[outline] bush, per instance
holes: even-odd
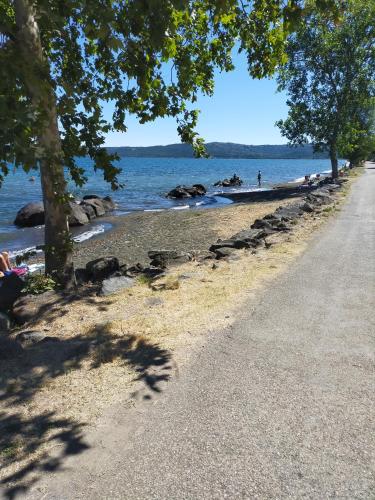
[[[28,276],[25,281],[25,285],[22,291],[23,293],[35,295],[41,294],[47,291],[54,290],[57,286],[55,281],[50,277],[43,274],[34,274]]]

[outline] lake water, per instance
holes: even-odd
[[[118,209],[116,214],[120,215],[135,211],[154,210],[202,208],[231,202],[220,196],[220,192],[257,190],[257,171],[262,171],[262,187],[266,188],[276,183],[292,181],[308,174],[330,170],[330,160],[308,160],[204,159],[182,158],[121,158],[119,165],[122,169],[119,182],[126,184],[124,189],[111,193],[110,188],[103,180],[100,172],[95,173],[90,159],[82,159],[78,161],[87,171],[88,182],[82,190],[69,183],[69,190],[78,197],[86,194],[111,195],[117,203]],[[9,174],[0,190],[0,248],[6,248],[14,252],[43,243],[43,227],[18,229],[12,224],[17,211],[28,202],[41,200],[40,180],[37,171],[28,174],[19,171]],[[180,184],[193,184],[195,183],[204,184],[209,192],[204,198],[176,201],[166,199],[165,194],[171,189]],[[98,219],[88,227],[75,229],[75,236],[78,242],[109,229],[109,224]],[[245,181],[240,189],[225,189],[212,187],[216,181],[233,175],[234,172]],[[31,176],[35,176],[35,182],[29,182]]]

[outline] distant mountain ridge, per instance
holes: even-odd
[[[207,150],[211,157],[218,158],[223,158],[264,159],[315,159],[328,158],[328,153],[314,153],[311,145],[301,145],[296,147],[292,147],[287,145],[248,145],[232,143],[214,142],[206,143]],[[177,158],[182,157],[188,158],[194,156],[191,146],[187,144],[171,144],[164,146],[132,147],[128,146],[120,147],[108,147],[107,150],[111,153],[116,153],[121,157],[147,157],[151,158],[164,157],[173,157]]]

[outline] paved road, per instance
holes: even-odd
[[[154,401],[135,410],[131,418],[119,410],[116,425],[98,430],[95,448],[66,462],[67,471],[44,479],[27,494],[27,498],[217,499],[335,498],[362,499],[375,498],[375,418],[374,395],[375,281],[375,164],[357,182],[345,207],[315,238],[310,248],[255,304],[251,303],[234,327],[211,336],[204,347],[194,355],[191,365]]]

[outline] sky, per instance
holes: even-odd
[[[232,142],[244,144],[284,144],[288,142],[281,135],[274,122],[287,116],[286,94],[276,92],[277,85],[274,79],[254,80],[249,77],[246,66],[245,55],[235,57],[236,69],[230,73],[217,73],[215,80],[215,92],[212,97],[202,96],[193,107],[201,110],[197,130],[206,142]],[[162,118],[148,124],[139,124],[135,117],[128,117],[127,123],[128,129],[127,133],[112,132],[107,135],[105,146],[140,146],[163,145],[181,142],[176,130],[176,121],[172,118]],[[105,117],[109,118],[111,111],[110,105],[105,105],[104,110]]]

